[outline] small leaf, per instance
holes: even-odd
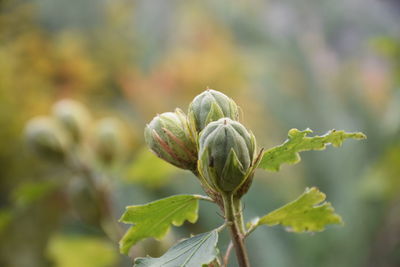
[[[166,198],[142,205],[128,206],[120,221],[129,224],[134,224],[124,235],[120,242],[120,249],[121,253],[127,253],[131,247],[139,241],[145,238],[152,237],[160,239],[166,235],[169,229],[171,224],[178,226],[182,225],[185,220],[187,220],[192,223],[196,222],[198,217],[198,202],[199,196],[195,195],[178,195]]]
[[[272,171],[279,171],[280,167],[283,163],[287,163],[294,164],[300,162],[300,157],[298,152],[310,150],[321,150],[325,149],[327,145],[331,144],[335,147],[340,147],[345,139],[351,138],[354,139],[365,139],[366,137],[364,134],[359,132],[355,133],[348,133],[341,131],[332,130],[322,136],[307,137],[308,134],[312,133],[312,130],[308,129],[301,131],[297,129],[291,129],[288,134],[288,139],[283,144],[270,149],[264,152],[262,159],[258,167]]]
[[[326,225],[331,224],[343,224],[342,220],[340,216],[334,213],[334,209],[329,202],[324,202],[326,195],[313,186],[312,188],[307,188],[305,192],[297,199],[278,209],[266,215],[255,222],[250,223],[251,227],[256,227],[263,224],[271,226],[279,224],[287,227],[294,232],[314,232],[323,231]]]
[[[218,239],[218,234],[217,230],[213,230],[213,231],[200,234],[180,242],[172,247],[163,255],[159,258],[153,258],[149,257],[136,259],[134,267],[157,267],[161,266],[166,267],[183,267],[202,266],[211,262],[216,258],[217,254],[216,246]]]

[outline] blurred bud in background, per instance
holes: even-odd
[[[53,107],[53,115],[68,132],[70,135],[72,140],[77,143],[80,143],[84,137],[86,128],[87,130],[90,123],[90,113],[84,105],[79,102],[72,100],[68,99],[64,99],[55,103]]]
[[[117,118],[113,117],[106,117],[96,122],[94,129],[93,136],[94,148],[96,156],[100,162],[107,165],[119,160],[123,158],[124,155],[126,155],[129,144],[127,129],[123,122]]]
[[[25,128],[25,137],[31,149],[35,152],[42,157],[50,160],[61,161],[65,159],[67,148],[68,150],[69,141],[68,137],[58,123],[54,119],[47,117],[41,116],[43,117],[35,117],[28,122]]]

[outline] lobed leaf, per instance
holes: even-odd
[[[217,251],[216,247],[218,239],[218,234],[217,230],[213,230],[213,231],[200,234],[179,242],[168,250],[165,254],[158,258],[153,258],[149,257],[143,258],[137,258],[135,261],[134,267],[157,267],[161,266],[166,267],[183,267],[202,266],[211,262],[217,257]]]
[[[196,195],[176,195],[149,203],[142,205],[128,206],[120,221],[129,224],[134,224],[124,235],[120,242],[120,249],[121,253],[128,253],[129,249],[140,240],[150,237],[160,239],[166,235],[171,225],[180,226],[186,220],[192,223],[196,222],[198,217],[198,200],[200,197]]]
[[[308,129],[301,131],[297,129],[291,129],[288,134],[288,139],[283,144],[265,151],[258,167],[272,171],[279,171],[281,165],[284,163],[294,164],[300,162],[300,157],[299,152],[310,150],[321,150],[325,149],[327,145],[331,144],[335,147],[340,147],[345,139],[365,139],[366,137],[363,133],[359,132],[353,133],[349,133],[342,131],[331,130],[326,134],[322,136],[307,137],[308,134],[312,133],[312,130]]]
[[[326,225],[331,224],[343,224],[342,220],[340,216],[334,212],[334,209],[329,202],[324,202],[326,195],[313,186],[312,188],[307,188],[303,194],[297,199],[280,208],[273,211],[254,222],[250,223],[249,227],[254,229],[257,226],[265,224],[271,226],[279,224],[288,227],[289,230],[295,232],[316,232],[323,231]]]

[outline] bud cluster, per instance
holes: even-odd
[[[151,151],[164,160],[180,168],[190,170],[201,178],[204,187],[214,192],[227,193],[235,193],[253,174],[256,149],[256,141],[254,135],[249,131],[238,121],[239,113],[239,108],[233,100],[224,94],[214,90],[209,89],[194,98],[190,104],[187,117],[179,108],[172,112],[167,112],[156,116],[145,128],[145,140]]]
[[[26,125],[25,130],[25,137],[30,148],[40,156],[48,160],[61,161],[68,159],[68,156],[72,155],[74,150],[86,150],[84,148],[90,147],[89,151],[94,152],[95,158],[104,164],[110,164],[120,157],[123,153],[126,141],[124,137],[125,130],[121,121],[116,118],[104,118],[92,124],[91,115],[85,106],[79,102],[69,99],[65,99],[54,103],[51,116],[41,116],[32,118]]]

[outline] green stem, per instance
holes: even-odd
[[[243,215],[235,215],[236,212],[242,213],[240,210],[236,211],[232,194],[223,194],[222,196],[224,205],[224,209],[225,217],[230,229],[231,236],[235,250],[239,266],[242,267],[249,267],[250,265],[246,249],[244,243],[244,236],[241,229],[242,222],[240,221]],[[239,203],[240,205],[240,200]]]
[[[234,196],[233,201],[234,208],[235,214],[235,219],[238,223],[239,228],[242,235],[244,236],[246,232],[245,225],[244,227],[244,222],[242,208],[242,204],[240,200],[240,198],[235,198]]]

